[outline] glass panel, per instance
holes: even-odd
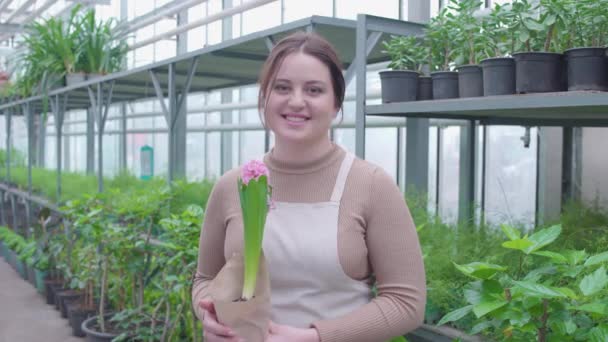
[[[372,1],[366,0],[335,0],[337,9],[337,17],[351,19],[355,19],[359,13],[398,19],[399,13],[399,0],[393,0]]]
[[[396,180],[396,163],[397,133],[395,128],[366,128],[366,134],[365,159],[382,167],[392,178]]]

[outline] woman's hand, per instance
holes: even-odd
[[[320,338],[317,332],[314,328],[305,329],[297,328],[285,325],[278,324],[271,321],[269,328],[269,334],[268,338],[265,342],[320,342]]]
[[[236,336],[236,334],[228,327],[218,322],[213,302],[206,300],[202,300],[199,302],[199,306],[203,311],[203,317],[202,321],[203,329],[203,337],[205,342],[244,342],[245,340]]]

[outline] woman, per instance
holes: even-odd
[[[273,49],[262,70],[258,103],[265,126],[275,134],[275,146],[263,159],[269,169],[275,207],[268,213],[263,246],[270,273],[273,321],[270,326],[268,342],[329,341],[384,341],[412,330],[422,323],[426,297],[424,268],[419,243],[413,222],[402,194],[390,176],[379,167],[360,159],[330,141],[329,130],[343,104],[345,87],[341,64],[334,49],[325,39],[313,33],[296,33],[281,40]],[[193,286],[193,304],[198,317],[202,321],[206,342],[221,341],[246,341],[246,336],[236,336],[226,327],[217,322],[213,305],[208,296],[208,285],[233,253],[242,251],[242,221],[236,183],[241,171],[237,168],[226,173],[217,182],[209,199],[201,235],[198,267]],[[379,294],[372,299],[371,288],[375,280]]]

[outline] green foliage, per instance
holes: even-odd
[[[457,65],[470,64],[477,64],[482,58],[493,50],[490,37],[486,32],[482,31],[482,27],[481,20],[473,14],[482,7],[482,0],[463,0],[459,1],[453,0],[449,2],[449,9],[455,12],[454,23],[454,28],[459,33],[455,35],[454,62]]]
[[[20,151],[13,148],[11,148],[10,158],[11,160],[11,167],[23,167],[25,164],[25,158],[24,154]],[[0,149],[0,172],[5,173],[6,171],[6,166],[8,155],[7,151],[4,149]]]
[[[475,262],[464,265],[456,265],[461,272],[474,280],[465,286],[463,296],[466,301],[466,305],[447,314],[440,320],[439,325],[460,320],[473,313],[477,324],[471,329],[471,333],[483,333],[496,339],[505,340],[569,341],[592,340],[603,336],[608,316],[608,275],[605,267],[608,262],[608,253],[604,252],[591,256],[583,250],[548,251],[545,248],[553,244],[560,235],[562,228],[559,224],[548,228],[538,230],[531,235],[521,235],[514,227],[503,226],[503,231],[508,239],[502,246],[517,253],[518,266],[502,266],[479,262]]]
[[[486,58],[500,57],[514,53],[514,46],[515,40],[514,33],[509,28],[511,27],[513,19],[513,12],[508,9],[507,5],[494,4],[492,10],[488,16],[482,18],[482,33],[486,38],[485,44],[482,50]]]
[[[391,61],[388,67],[394,70],[408,70],[421,72],[422,66],[427,62],[428,50],[425,45],[420,39],[413,36],[392,36],[390,41],[383,41],[382,43],[385,50],[382,52],[389,55]]]
[[[94,10],[83,11],[82,6],[75,6],[66,22],[62,18],[52,17],[34,22],[26,27],[25,44],[26,50],[20,58],[18,64],[16,82],[17,91],[21,96],[25,97],[38,93],[47,93],[52,87],[64,85],[64,78],[66,74],[81,73],[95,73],[104,74],[120,70],[129,47],[124,37],[120,36],[117,23],[113,18],[105,22],[96,18]]]
[[[458,35],[458,31],[454,14],[450,12],[448,6],[444,6],[439,12],[437,16],[431,18],[430,22],[425,31],[426,36],[428,39],[430,51],[429,64],[431,71],[444,70],[450,70],[450,66],[454,59],[454,50],[456,46],[455,42]]]

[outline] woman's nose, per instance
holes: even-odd
[[[290,98],[289,99],[289,105],[293,107],[303,107],[305,104],[304,94],[299,90],[294,90],[291,94]]]

